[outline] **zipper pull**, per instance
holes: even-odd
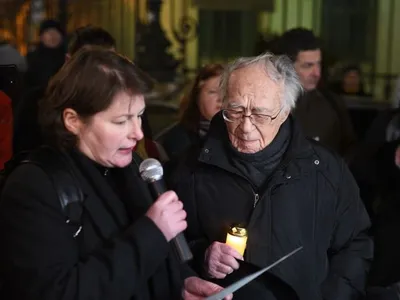
[[[259,200],[259,194],[255,193],[254,194],[254,204],[253,208],[255,208]]]

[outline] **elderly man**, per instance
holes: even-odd
[[[367,214],[359,196],[357,186],[342,159],[316,142],[303,136],[290,114],[301,90],[301,85],[291,62],[287,57],[266,54],[253,58],[240,58],[226,68],[221,84],[224,109],[212,119],[209,135],[202,149],[196,153],[192,152],[181,164],[170,183],[184,203],[188,216],[188,229],[186,233],[192,247],[197,269],[210,278],[227,280],[248,263],[263,268],[298,247],[304,246],[300,252],[272,269],[271,273],[289,285],[301,299],[356,299],[363,294],[366,277],[374,246],[365,232],[371,226]],[[247,247],[243,257],[225,242],[228,228],[233,223],[243,223],[248,232]],[[270,292],[265,288],[242,293],[246,299],[270,299]],[[241,299],[236,293],[234,299]]]

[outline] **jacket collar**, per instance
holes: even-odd
[[[226,126],[221,111],[213,119],[211,123],[209,134],[201,150],[198,160],[203,163],[221,168],[231,173],[239,174],[230,162],[229,154],[226,148],[227,143],[230,143]],[[300,127],[294,118],[290,115],[286,121],[291,123],[291,141],[279,167],[278,167],[277,171],[289,179],[301,176],[303,174],[309,171],[298,163],[302,159],[312,157],[315,153],[311,144],[302,133]]]
[[[151,204],[151,197],[146,185],[140,180],[139,175],[134,165],[132,164],[125,168],[117,169],[113,169],[112,172],[118,172],[116,174],[121,181],[121,186],[127,187],[124,193],[126,196],[122,201],[109,184],[104,176],[96,167],[93,162],[79,153],[73,153],[71,157],[76,168],[75,174],[84,195],[83,208],[84,206],[84,212],[90,216],[94,226],[103,239],[107,239],[115,233],[117,229],[122,230],[127,224],[131,224],[131,220],[135,220],[145,212]]]

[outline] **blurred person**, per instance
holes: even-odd
[[[296,108],[293,113],[307,136],[325,145],[337,152],[348,161],[352,159],[356,138],[354,130],[345,102],[339,97],[324,89],[318,87],[321,79],[321,68],[322,56],[320,43],[311,30],[300,28],[295,28],[284,33],[281,37],[276,46],[276,52],[279,54],[286,54],[292,59],[295,69],[298,74],[305,93],[300,96],[297,102]]]
[[[28,67],[25,76],[25,88],[29,90],[38,87],[46,86],[51,77],[54,76],[64,63],[66,51],[65,46],[65,34],[59,22],[51,19],[43,21],[40,25],[39,33],[40,41],[36,49],[28,53],[27,58]]]
[[[16,110],[14,141],[14,152],[16,153],[27,150],[31,150],[41,145],[43,143],[38,120],[38,101],[44,97],[47,85],[47,81],[41,85],[31,89],[26,90],[22,98],[22,102]],[[75,54],[79,50],[84,47],[91,46],[101,46],[110,50],[115,49],[115,40],[108,32],[103,29],[95,27],[84,27],[76,30],[69,45],[67,54],[63,53],[63,63],[69,60],[71,56]],[[55,34],[54,31],[50,34]]]
[[[220,111],[222,102],[220,98],[219,91],[220,76],[223,70],[223,66],[219,64],[212,64],[204,66],[200,69],[188,94],[183,97],[180,104],[180,119],[178,123],[169,128],[162,134],[158,140],[167,154],[168,158],[172,161],[178,158],[187,150],[192,147],[200,146],[207,134],[211,120],[216,113]]]
[[[362,72],[361,68],[357,65],[352,64],[344,67],[341,71],[341,75],[338,83],[334,86],[333,91],[340,95],[353,96],[371,96],[365,92],[364,88],[364,84],[362,78]]]
[[[0,37],[0,65],[16,65],[18,70],[18,71],[22,73],[26,71],[27,67],[27,63],[24,57],[20,54],[18,50],[10,44],[10,42]]]
[[[302,250],[289,259],[272,268],[269,272],[288,284],[297,294],[299,299],[359,299],[365,292],[365,284],[373,250],[373,244],[367,233],[371,222],[359,195],[357,186],[344,160],[337,154],[305,136],[290,113],[295,107],[302,86],[291,61],[285,56],[275,56],[267,53],[255,58],[240,58],[225,68],[221,83],[222,111],[212,119],[208,135],[201,149],[195,153],[190,153],[183,159],[170,180],[170,187],[174,189],[183,202],[187,214],[188,228],[185,234],[191,244],[194,257],[193,265],[197,271],[203,270],[204,276],[224,286],[230,282],[232,277],[248,264],[263,268],[300,246]],[[284,297],[278,298],[273,291],[274,284],[269,285],[254,286],[250,285],[235,293],[234,299],[289,299]],[[224,242],[231,224],[242,224],[248,231],[246,249],[243,255]]]
[[[9,175],[2,190],[0,212],[0,232],[2,236],[2,246],[0,250],[0,273],[4,283],[1,292],[2,299],[36,300],[73,299],[116,299],[123,300],[144,299],[199,299],[219,291],[220,287],[197,277],[186,265],[178,262],[170,247],[170,241],[186,228],[186,214],[176,194],[172,190],[163,194],[153,203],[147,185],[140,177],[138,166],[140,162],[133,158],[133,148],[142,137],[141,118],[145,108],[144,93],[149,89],[142,74],[132,62],[112,51],[100,48],[83,48],[50,81],[45,98],[40,103],[39,119],[44,133],[45,146],[31,152],[52,164],[49,152],[65,164],[46,171],[38,165],[31,163],[17,165]],[[82,205],[81,226],[77,232],[65,217],[54,183],[48,172],[58,172],[54,176],[73,176],[73,186],[64,188],[72,191],[78,187],[84,198],[78,205]]]

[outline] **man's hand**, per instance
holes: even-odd
[[[236,259],[243,260],[243,256],[234,249],[227,244],[218,242],[214,242],[207,250],[205,256],[205,268],[207,275],[213,278],[222,279],[226,277],[226,275],[231,273],[235,270],[239,268],[239,264]]]
[[[189,277],[185,280],[184,284],[183,299],[186,300],[200,300],[213,295],[221,291],[223,288],[213,283],[204,280],[197,277]],[[224,300],[231,300],[233,296],[230,295],[226,297],[225,296]]]

